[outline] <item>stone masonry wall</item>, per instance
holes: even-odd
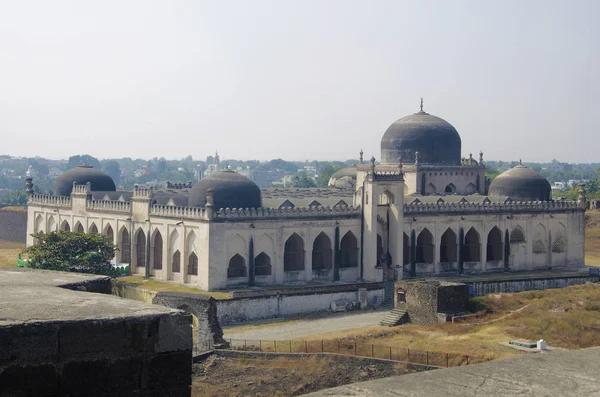
[[[27,236],[27,212],[23,212],[0,209],[0,240],[21,243],[25,244]]]

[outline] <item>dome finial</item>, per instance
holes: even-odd
[[[423,112],[423,97],[421,97],[420,102],[420,111]]]
[[[362,165],[363,161],[363,157],[364,153],[362,149],[361,148],[360,153],[359,161]]]

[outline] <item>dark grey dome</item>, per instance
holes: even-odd
[[[262,206],[261,193],[260,188],[250,179],[231,170],[215,171],[205,178],[196,183],[190,192],[188,205],[192,207],[205,207],[209,189],[213,189],[214,205],[216,209],[223,208],[258,208]]]
[[[402,118],[393,123],[386,131],[381,141],[381,163],[397,163],[400,156],[403,162],[410,164],[415,162],[415,152],[419,152],[419,163],[426,164],[460,165],[461,161],[461,139],[457,131],[451,124],[440,118],[429,114],[423,111]]]
[[[340,184],[335,182],[342,181],[344,178],[349,181],[353,184],[355,184],[357,175],[357,166],[353,166],[349,167],[345,167],[333,173],[328,182],[328,187],[343,187],[338,185]]]
[[[91,191],[116,191],[116,187],[112,178],[107,174],[86,164],[83,164],[66,171],[57,178],[54,185],[54,192],[55,196],[70,196],[72,191],[74,182],[79,185],[85,185],[88,181],[91,185]]]
[[[507,196],[512,199],[518,201],[547,201],[551,200],[551,185],[545,178],[535,171],[522,165],[518,165],[513,168],[509,169],[498,176],[493,180],[489,188],[489,196]]]

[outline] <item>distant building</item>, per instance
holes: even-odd
[[[281,183],[282,179],[286,174],[282,171],[269,171],[247,170],[239,170],[238,173],[250,179],[257,184],[259,188],[267,188],[271,187],[275,183]]]

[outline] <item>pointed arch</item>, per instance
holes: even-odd
[[[144,267],[146,264],[146,235],[141,228],[137,230],[135,242],[136,240],[136,267]]]
[[[352,231],[348,231],[343,237],[340,242],[340,268],[358,267],[358,255],[359,251],[358,246],[358,242],[356,237]]]
[[[97,235],[98,233],[98,229],[95,223],[92,223],[90,227],[89,228],[89,234]]]
[[[228,273],[227,277],[232,278],[247,277],[247,270],[245,260],[240,254],[236,254],[230,258],[228,268]]]
[[[470,195],[476,193],[476,186],[472,183],[468,183],[465,188],[465,195]]]
[[[296,233],[294,233],[286,240],[284,250],[284,271],[299,271],[304,270],[305,255],[304,246],[304,242],[302,238]]]
[[[38,214],[35,219],[35,232],[38,233],[44,232],[44,220],[41,214]]]
[[[112,244],[114,244],[114,232],[112,226],[109,224],[107,224],[103,233],[107,240]]]
[[[435,185],[432,183],[430,183],[426,185],[425,190],[425,194],[428,195],[433,195],[437,193],[437,189]]]
[[[457,237],[455,232],[449,227],[444,233],[441,238],[440,251],[440,262],[448,263],[452,263],[457,262]]]
[[[163,263],[163,241],[162,236],[159,230],[156,230],[154,234],[153,243],[153,268],[157,270],[161,270]]]
[[[255,276],[269,276],[272,274],[271,259],[265,252],[260,252],[255,258],[254,264],[255,270]]]
[[[535,254],[541,254],[546,253],[546,248],[545,243],[541,240],[535,240],[532,245],[532,252]]]
[[[555,253],[564,253],[566,250],[567,244],[564,225],[560,224],[561,227],[559,229],[554,235],[554,238],[552,244],[552,252]]]
[[[456,187],[453,183],[449,183],[445,188],[444,190],[445,194],[455,194],[456,192]]]
[[[465,235],[465,238],[463,246],[463,258],[464,262],[481,262],[481,255],[480,236],[477,230],[472,226]]]
[[[74,228],[74,232],[79,233],[84,233],[84,228],[82,224],[78,221],[77,221]]]
[[[430,264],[434,262],[434,243],[433,236],[430,231],[425,227],[419,234],[417,238],[416,251],[416,263],[423,263]]]
[[[121,263],[131,263],[131,240],[129,231],[126,227],[122,227],[121,234],[120,242],[121,258]]]
[[[56,222],[54,217],[52,216],[51,215],[48,219],[47,231],[49,232],[53,232],[56,231]]]
[[[494,226],[490,231],[487,236],[487,240],[486,261],[501,261],[503,258],[503,254],[502,233],[498,227]]]
[[[393,204],[395,199],[393,194],[388,190],[386,190],[388,189],[384,190],[380,196],[379,200],[379,204],[385,205],[389,204]]]
[[[331,239],[322,231],[315,239],[313,243],[312,258],[312,268],[315,270],[323,270],[332,268],[333,258],[333,254],[331,246]]]
[[[68,221],[66,220],[64,220],[61,224],[60,230],[62,231],[69,232],[71,231],[71,229]]]
[[[188,263],[188,275],[198,275],[198,258],[195,252],[191,252],[189,256]]]
[[[181,255],[179,250],[177,250],[173,253],[172,260],[172,272],[175,273],[179,273],[181,268]]]
[[[525,238],[525,234],[522,228],[518,225],[511,230],[510,235],[510,243],[521,243],[526,241]]]

